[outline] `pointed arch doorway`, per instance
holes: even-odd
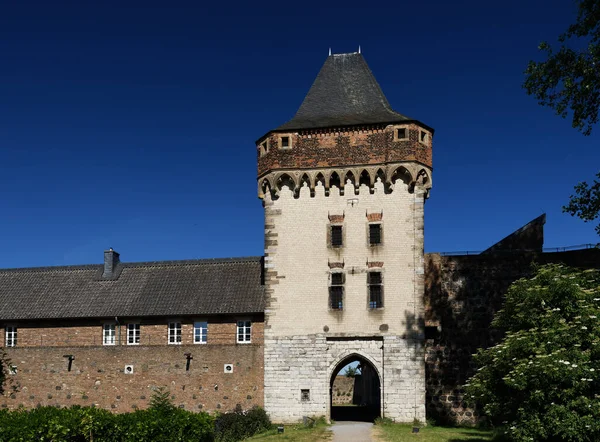
[[[378,371],[369,360],[358,354],[352,354],[341,360],[336,366],[331,375],[330,382],[330,418],[337,421],[360,421],[373,422],[376,418],[381,416],[381,381]]]

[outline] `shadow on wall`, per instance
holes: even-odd
[[[503,336],[502,331],[492,329],[490,325],[495,313],[501,308],[504,296],[512,282],[520,278],[529,276],[533,273],[532,264],[563,263],[572,267],[591,268],[600,268],[600,249],[590,249],[553,253],[542,253],[544,216],[540,216],[479,255],[442,256],[438,254],[425,254],[425,356],[426,378],[426,406],[427,416],[440,423],[455,424],[474,424],[480,419],[479,410],[467,408],[463,398],[463,386],[476,369],[471,356],[480,348],[486,348],[498,342]]]
[[[502,258],[491,256],[459,256],[445,257],[437,255],[427,255],[426,260],[427,273],[426,284],[426,320],[425,353],[426,375],[426,402],[427,416],[441,423],[474,423],[478,417],[478,411],[467,408],[464,402],[462,387],[474,372],[472,356],[480,348],[485,348],[495,343],[502,336],[499,331],[491,329],[490,324],[496,311],[501,307],[503,296],[512,282],[530,272],[534,254],[521,254],[523,255]]]

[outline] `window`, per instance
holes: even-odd
[[[330,304],[330,308],[336,310],[342,310],[343,308],[344,281],[345,277],[344,273],[338,272],[334,273],[331,273],[331,283],[329,289]]]
[[[399,141],[408,140],[409,138],[409,128],[406,126],[395,126],[393,129],[393,141]]]
[[[343,230],[341,225],[332,225],[330,226],[331,230],[330,235],[331,246],[334,247],[342,247],[343,245]]]
[[[261,144],[261,150],[260,148],[261,154],[262,155],[264,155],[268,153],[269,151],[269,146],[268,139]]]
[[[380,245],[382,242],[382,225],[380,224],[369,224],[369,244],[372,245]]]
[[[103,345],[115,345],[116,341],[115,339],[116,335],[115,330],[116,332],[116,328],[115,324],[104,324],[103,329]]]
[[[428,133],[424,131],[421,130],[420,132],[419,141],[422,143],[427,143],[428,139]]]
[[[310,390],[308,389],[301,389],[301,401],[304,402],[309,402],[310,400]]]
[[[369,295],[369,308],[374,309],[383,307],[383,297],[382,272],[369,272],[367,275],[367,280]]]
[[[237,343],[251,343],[251,321],[247,320],[242,320],[237,322]]]
[[[139,345],[140,343],[140,324],[127,324],[127,344],[130,345]]]
[[[5,346],[8,347],[16,347],[17,345],[17,327],[11,326],[7,326],[5,329]]]
[[[207,342],[207,322],[194,322],[194,343],[197,344],[206,344]]]
[[[168,329],[168,344],[173,344],[177,345],[182,343],[182,333],[181,322],[169,322]]]
[[[281,147],[282,149],[286,149],[290,148],[290,137],[288,136],[282,136],[281,139]]]

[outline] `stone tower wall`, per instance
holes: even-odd
[[[347,183],[342,194],[333,186],[325,196],[325,188],[317,182],[313,197],[307,184],[298,190],[296,195],[285,186],[275,196],[269,191],[264,195],[265,215],[265,275],[266,297],[265,326],[265,407],[275,422],[294,422],[306,415],[330,415],[330,378],[343,361],[353,354],[362,357],[373,365],[382,382],[382,415],[400,421],[425,420],[425,376],[423,350],[423,290],[424,286],[423,237],[423,208],[425,191],[419,184],[415,186],[398,179],[390,189],[379,180],[371,189],[364,184],[356,190],[353,184]],[[368,309],[367,272],[378,268],[383,274],[383,309]],[[332,271],[345,273],[344,309],[340,311],[330,309],[328,288]],[[383,243],[377,247],[368,245],[368,221],[379,218],[382,224]],[[331,248],[327,231],[332,220],[343,225],[344,246],[340,248]],[[310,390],[310,399],[302,398],[301,390]]]

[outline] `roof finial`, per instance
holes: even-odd
[[[361,54],[361,46],[359,45],[358,49],[358,53]]]
[[[329,49],[329,56],[331,56],[332,55],[331,46]]]

